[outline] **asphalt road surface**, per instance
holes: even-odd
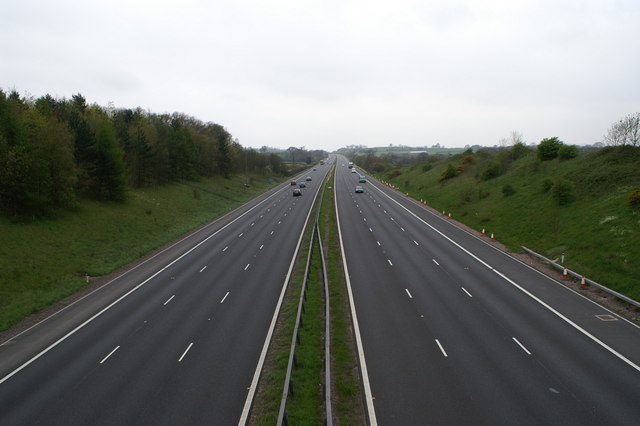
[[[366,368],[370,397],[366,402],[371,422],[387,425],[520,425],[524,424],[635,425],[640,424],[640,329],[628,322],[460,229],[447,218],[430,212],[418,203],[368,177],[368,183],[358,184],[359,170],[354,174],[345,166],[347,159],[338,158],[335,189],[345,255],[362,345],[362,360]],[[365,193],[355,193],[355,185],[364,185]]]
[[[301,197],[292,197],[292,186],[287,183],[243,206],[172,246],[67,308],[0,346],[0,425],[205,424],[227,425],[238,424],[247,401],[271,323],[315,195],[330,167],[326,164],[299,177],[311,177]]]

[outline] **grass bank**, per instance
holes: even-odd
[[[540,161],[534,151],[509,162],[507,152],[490,155],[485,153],[463,154],[393,171],[393,179],[384,174],[378,177],[389,181],[414,198],[425,201],[434,208],[450,212],[454,218],[478,230],[484,228],[512,250],[517,251],[524,245],[552,259],[564,256],[567,267],[630,297],[640,300],[640,223],[640,210],[629,205],[628,198],[632,190],[640,189],[640,148],[626,148],[604,149],[569,160]],[[554,197],[554,188],[560,181],[568,181],[573,187],[574,200],[561,206]],[[483,173],[492,164],[499,164],[502,168],[499,176],[484,180]],[[459,171],[455,177],[440,181],[440,177],[450,163]]]
[[[23,224],[14,223],[0,217],[0,330],[5,330],[30,315],[82,289],[86,284],[84,277],[86,272],[92,277],[105,275],[133,261],[185,233],[223,214],[275,185],[264,178],[253,178],[251,188],[244,188],[244,176],[230,179],[208,179],[193,183],[176,183],[161,187],[131,190],[127,202],[120,204],[109,204],[83,200],[75,210],[60,213],[57,217]]]

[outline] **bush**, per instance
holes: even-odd
[[[449,164],[445,170],[441,173],[439,181],[441,181],[455,177],[457,175],[456,168],[451,164]]]
[[[558,156],[558,152],[560,148],[564,143],[556,137],[542,139],[537,148],[538,157],[543,161],[552,160]]]
[[[575,201],[576,196],[575,193],[575,186],[573,182],[564,179],[560,179],[553,187],[553,197],[556,201],[558,205],[567,205]]]
[[[576,146],[574,145],[561,145],[558,150],[557,154],[559,159],[562,160],[566,160],[574,158],[578,156],[578,151]]]
[[[542,191],[543,193],[547,193],[553,186],[554,184],[552,180],[548,178],[546,179],[544,179],[542,183]]]
[[[640,209],[640,189],[636,189],[630,193],[628,197],[628,201],[631,207]]]
[[[502,191],[502,192],[505,198],[506,197],[513,195],[516,192],[512,185],[508,184],[507,184],[503,186]]]
[[[427,172],[431,170],[433,166],[429,163],[422,165],[422,172]]]
[[[502,165],[498,162],[491,162],[483,171],[481,177],[481,179],[485,181],[488,180],[495,178],[499,176],[503,173],[503,169]]]

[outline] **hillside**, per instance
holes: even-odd
[[[629,146],[603,149],[566,160],[539,161],[535,149],[517,153],[512,150],[467,152],[446,158],[430,156],[426,162],[378,174],[379,178],[389,181],[414,198],[425,201],[434,208],[450,212],[454,218],[478,230],[483,228],[516,252],[524,245],[552,259],[559,258],[564,254],[566,266],[634,299],[640,300],[640,211],[629,204],[629,193],[640,188],[640,148]],[[573,201],[570,193],[565,203],[561,205],[553,194],[563,185],[573,186]],[[439,180],[450,164],[455,169],[451,178]]]
[[[184,184],[176,183],[152,188],[131,189],[125,203],[107,203],[83,199],[75,210],[62,212],[56,217],[24,223],[16,223],[0,217],[0,332],[30,315],[82,289],[87,285],[84,276],[87,272],[93,280],[135,260],[183,234],[220,215],[274,186],[277,183],[264,177],[251,178],[252,186],[246,189],[244,176],[234,176],[230,179],[212,178]]]

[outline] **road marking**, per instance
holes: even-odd
[[[369,227],[370,232],[372,232],[372,228]]]
[[[389,262],[390,266],[394,266],[393,265],[390,259],[388,259],[388,264]]]
[[[270,235],[273,235],[274,231],[272,230],[270,233]]]
[[[202,272],[207,268],[206,264],[199,272],[201,273]]]
[[[409,298],[412,298],[412,296],[408,289],[405,289],[406,293],[408,294]]]
[[[287,215],[286,211],[284,214],[285,218]]]
[[[120,346],[116,346],[105,358],[100,361],[100,364],[103,364],[112,354],[118,350]]]
[[[175,296],[176,295],[172,295],[163,305],[163,306],[168,304]]]
[[[393,221],[394,221],[396,220],[392,217],[389,218]]]
[[[251,226],[254,226],[255,222],[251,223],[250,227]]]
[[[418,242],[414,240],[413,242],[418,246],[419,246],[419,243]]]
[[[381,247],[381,243],[378,241],[376,241],[379,247],[380,245]]]
[[[186,349],[182,355],[179,359],[178,362],[181,362],[185,356],[192,346],[193,344],[193,342],[191,342]]]
[[[523,345],[514,337],[511,338],[529,355],[531,355],[531,352]]]
[[[366,222],[368,220],[365,218],[362,219]]]
[[[473,297],[463,286],[462,289],[469,297]]]
[[[433,261],[436,265],[440,266],[438,262],[434,259],[432,259]]]
[[[245,267],[244,269],[245,271],[249,268],[250,264],[249,262]]]
[[[221,251],[225,252],[228,248],[228,246],[227,246]]]
[[[262,244],[259,248],[260,251],[264,246],[264,244]]]
[[[281,223],[281,221],[278,221],[278,225],[282,224]]]
[[[225,300],[229,294],[229,292],[227,292],[220,302],[221,305]]]
[[[446,352],[441,344],[438,339],[435,339],[435,341],[440,349],[444,357],[448,357],[447,353]]]
[[[239,238],[243,236],[244,233],[240,233],[242,234],[239,234],[238,238],[239,236]]]

